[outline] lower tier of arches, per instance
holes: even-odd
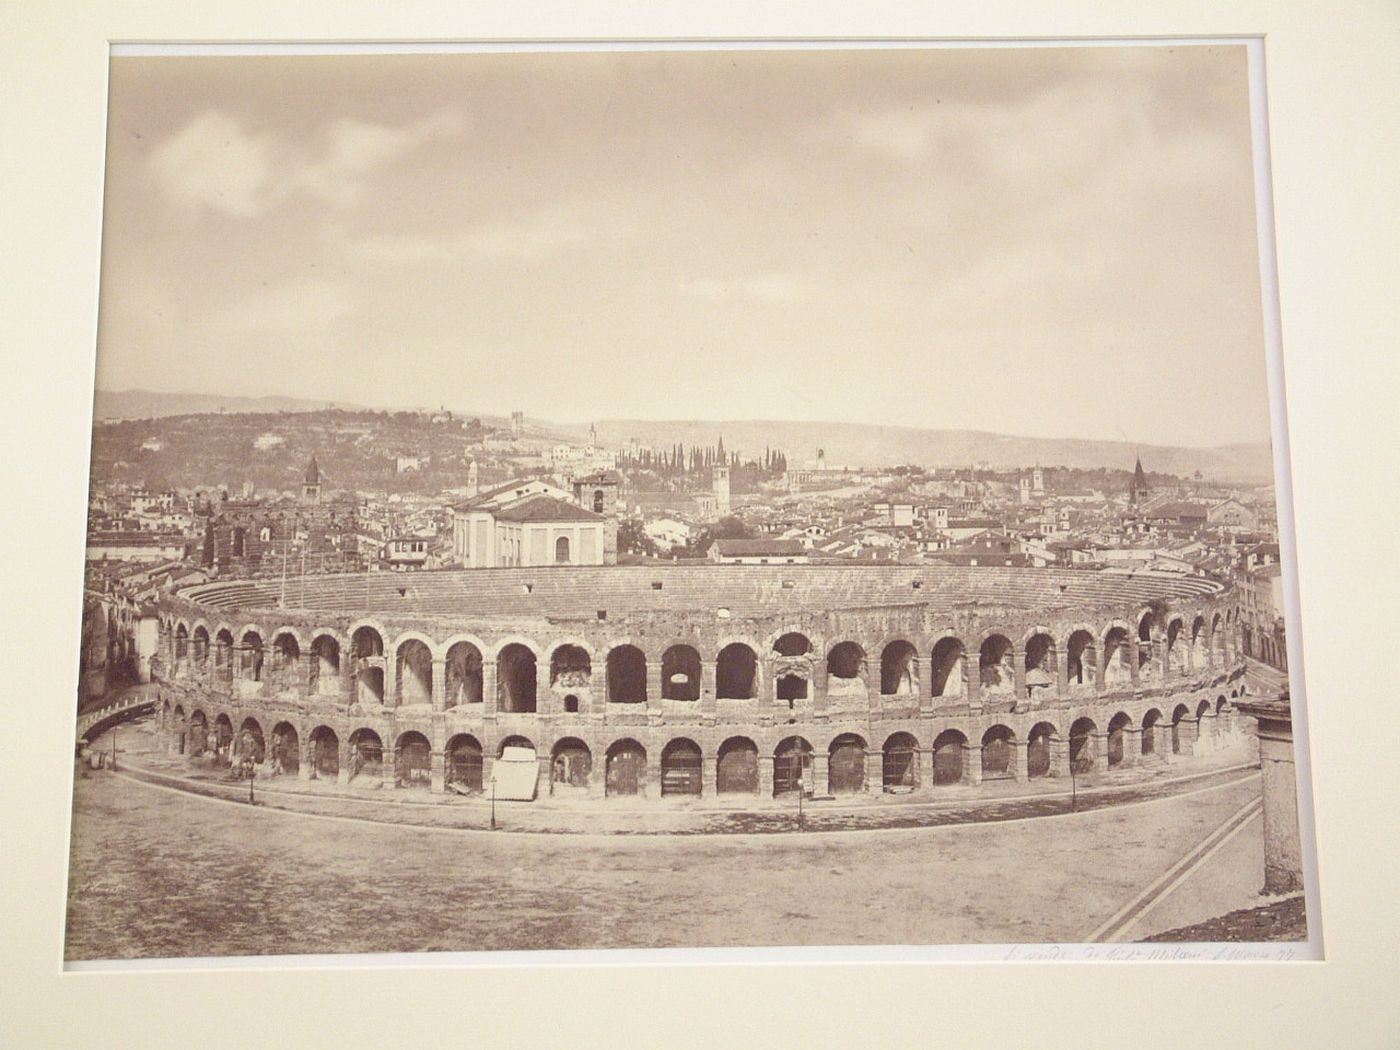
[[[574,724],[521,716],[471,722],[443,717],[407,719],[335,709],[294,711],[248,704],[229,704],[190,695],[163,695],[156,706],[159,739],[164,750],[235,767],[249,774],[473,794],[502,790],[508,774],[510,797],[568,796],[601,797],[826,796],[921,793],[1003,779],[1021,781],[1086,774],[1201,755],[1242,744],[1252,726],[1233,704],[1246,691],[1242,680],[1226,691],[1006,713],[779,724],[647,725]]]

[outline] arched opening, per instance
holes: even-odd
[[[775,797],[800,792],[811,794],[812,758],[812,746],[802,737],[789,737],[780,742],[774,752],[774,775],[773,792]]]
[[[1023,660],[1027,697],[1033,699],[1043,692],[1053,692],[1055,686],[1056,664],[1056,654],[1053,637],[1043,632],[1032,635],[1026,642]]]
[[[647,699],[647,675],[645,654],[635,645],[625,644],[612,648],[607,655],[607,683],[608,701],[614,703],[645,703]]]
[[[938,785],[948,785],[960,783],[964,773],[964,751],[967,743],[965,735],[956,730],[946,730],[933,741],[933,784]]]
[[[979,681],[983,695],[1011,694],[1014,690],[1014,671],[1011,642],[1004,635],[994,634],[984,639],[979,652]]]
[[[448,741],[445,768],[447,787],[457,793],[478,793],[483,791],[483,751],[480,742],[470,734],[457,734]]]
[[[1117,768],[1123,764],[1126,752],[1125,741],[1126,732],[1132,721],[1126,713],[1120,712],[1113,716],[1108,725],[1106,742],[1107,758],[1107,764],[1109,768]]]
[[[698,745],[689,739],[677,739],[669,742],[663,750],[661,758],[661,792],[662,796],[683,795],[699,796],[702,791],[702,755]]]
[[[1014,735],[1009,727],[1002,725],[991,726],[984,734],[981,743],[982,775],[984,779],[1006,779],[1014,777],[1015,770]]]
[[[256,719],[249,717],[242,722],[239,733],[238,752],[241,758],[251,757],[254,764],[262,764],[266,756],[266,744],[262,728]]]
[[[950,698],[963,696],[964,691],[964,675],[963,671],[964,649],[962,642],[956,638],[947,637],[939,640],[932,650],[931,668],[933,696]]]
[[[608,796],[633,796],[641,793],[645,780],[646,750],[640,743],[630,738],[615,742],[608,750],[606,756],[606,772],[605,791]]]
[[[689,645],[673,645],[664,651],[662,658],[662,698],[668,700],[692,702],[699,700],[700,694],[702,668],[699,652]]]
[[[301,687],[300,674],[300,648],[297,639],[289,632],[282,632],[275,637],[272,650],[273,660],[272,686],[275,693],[280,694],[297,691]]]
[[[1212,713],[1212,707],[1209,700],[1202,700],[1196,710],[1197,734],[1198,746],[1204,747],[1206,742],[1210,740],[1212,733],[1210,717]]]
[[[188,672],[189,658],[189,633],[187,627],[182,623],[176,627],[174,639],[175,660],[174,671],[176,677],[182,677]]]
[[[214,653],[215,673],[217,678],[225,682],[231,681],[234,671],[234,640],[230,630],[222,629],[216,634]]]
[[[395,786],[407,788],[429,788],[431,784],[431,767],[432,751],[430,742],[422,733],[410,731],[400,735],[396,744]]]
[[[901,732],[890,735],[883,747],[883,765],[882,788],[885,793],[907,793],[916,789],[919,783],[918,748],[916,739],[910,734]]]
[[[866,784],[866,742],[856,734],[844,734],[834,739],[829,747],[828,766],[829,791],[833,794],[851,794],[864,792]]]
[[[585,689],[591,685],[591,658],[588,651],[577,645],[567,644],[556,647],[551,656],[550,669],[550,686],[568,689]]]
[[[285,774],[294,776],[299,772],[300,760],[300,749],[299,734],[291,723],[284,721],[276,724],[273,729],[270,757],[272,775]]]
[[[230,718],[225,714],[221,714],[216,717],[214,729],[216,757],[228,762],[231,758],[234,733]]]
[[[1210,644],[1213,650],[1217,666],[1223,667],[1227,664],[1226,633],[1223,617],[1217,612],[1212,618],[1210,632]]]
[[[1157,727],[1161,720],[1161,713],[1155,709],[1146,712],[1143,718],[1141,728],[1140,755],[1145,756],[1154,754],[1156,750],[1156,743]]]
[[[583,741],[572,737],[562,739],[555,744],[551,757],[551,791],[581,793],[586,792],[591,774],[592,760],[591,752]]]
[[[1174,618],[1169,623],[1166,631],[1164,656],[1167,675],[1182,675],[1186,671],[1185,644],[1181,636],[1184,630],[1183,621],[1179,618]]]
[[[593,509],[594,513],[600,514],[604,513],[605,505],[605,495],[603,490],[599,489],[594,491],[592,499]]]
[[[500,711],[514,713],[534,713],[536,709],[537,670],[535,653],[520,643],[511,643],[503,648],[497,658],[498,672],[498,702]]]
[[[1130,662],[1130,642],[1126,629],[1118,625],[1109,629],[1104,638],[1104,669],[1103,680],[1105,690],[1125,689],[1131,685],[1132,677],[1132,670]]]
[[[1171,749],[1173,754],[1182,754],[1182,725],[1189,717],[1189,709],[1184,705],[1179,705],[1173,710],[1171,738]]]
[[[1094,686],[1095,658],[1096,649],[1094,637],[1088,630],[1078,629],[1071,634],[1067,642],[1066,651],[1066,661],[1067,681],[1071,691],[1092,691]]]
[[[173,713],[173,723],[177,734],[176,747],[176,754],[182,754],[186,753],[187,741],[186,736],[187,730],[185,713],[182,706],[177,705]]]
[[[916,697],[918,692],[917,659],[917,649],[906,640],[897,640],[885,645],[881,655],[881,694],[885,696]]]
[[[240,644],[241,655],[240,672],[240,677],[248,681],[261,682],[264,663],[264,651],[261,636],[255,631],[244,632]]]
[[[321,726],[313,730],[310,738],[312,745],[312,777],[335,779],[339,772],[339,740],[337,734],[329,727]]]
[[[1055,726],[1046,722],[1041,722],[1033,726],[1027,738],[1027,778],[1036,778],[1048,776],[1051,768],[1051,753],[1052,743],[1056,736]]]
[[[368,779],[375,779],[383,776],[383,748],[381,739],[372,729],[362,728],[352,733],[349,741],[350,747],[349,780],[352,781],[362,776]]]
[[[407,639],[398,646],[396,661],[396,703],[402,706],[427,705],[432,703],[432,653],[428,646],[420,639]]]
[[[862,694],[867,690],[863,678],[866,656],[863,649],[856,643],[851,641],[844,641],[831,648],[827,657],[828,693],[834,695]]]
[[[188,754],[197,757],[203,755],[209,747],[209,735],[206,717],[202,711],[196,710],[191,715],[189,723],[188,744]]]
[[[558,564],[567,564],[571,562],[570,549],[570,541],[568,537],[560,536],[555,540],[555,562]]]
[[[759,792],[758,749],[752,740],[742,737],[734,737],[724,741],[718,750],[716,777],[716,790],[718,794],[732,794],[755,795]]]
[[[207,668],[210,648],[210,637],[207,629],[202,625],[196,627],[193,632],[191,645],[193,666],[198,670],[202,671]]]
[[[785,657],[797,657],[810,655],[812,647],[810,641],[803,633],[790,632],[779,637],[773,646],[773,652],[777,655]]]
[[[1204,668],[1210,663],[1206,623],[1204,616],[1198,614],[1192,622],[1191,631],[1191,646],[1192,662],[1197,670]]]
[[[724,647],[718,655],[716,667],[716,694],[718,699],[753,699],[756,695],[757,657],[750,647],[742,643],[735,642]]]
[[[449,708],[464,704],[473,704],[483,702],[483,662],[480,650],[472,643],[463,641],[453,644],[447,652],[444,683],[446,691],[445,706]]]
[[[1073,723],[1070,730],[1069,745],[1069,758],[1072,770],[1077,774],[1092,772],[1095,756],[1095,747],[1094,734],[1098,731],[1095,724],[1090,718],[1081,718]]]
[[[321,635],[314,639],[311,646],[311,656],[308,683],[308,690],[312,695],[333,696],[339,692],[340,658],[340,646],[336,639],[328,635]]]
[[[383,664],[384,646],[382,638],[375,629],[365,626],[356,630],[352,637],[353,668],[355,673],[355,703],[362,705],[382,705],[384,701],[384,671]]]
[[[246,553],[246,530],[242,527],[234,527],[232,534],[232,557],[239,558],[245,557]]]
[[[1149,611],[1139,619],[1137,631],[1137,663],[1139,679],[1150,678],[1157,676],[1158,668],[1154,665],[1153,656],[1153,626],[1154,614]]]

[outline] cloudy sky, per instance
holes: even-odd
[[[1197,445],[1268,440],[1268,421],[1244,48],[1180,47],[114,58],[112,66],[98,366],[100,388],[307,396],[379,406],[437,406],[578,421],[604,417],[832,420]]]

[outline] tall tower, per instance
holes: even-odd
[[[524,420],[522,411],[512,411],[511,416],[511,432],[513,437],[520,437],[523,431],[523,424]]]
[[[730,468],[726,465],[719,465],[713,469],[713,482],[716,505],[716,515],[721,516],[729,514],[731,506],[730,497]]]
[[[469,461],[467,472],[467,488],[469,496],[474,496],[478,494],[480,489],[479,482],[479,470],[477,462],[474,458]]]
[[[1140,456],[1137,456],[1134,474],[1129,486],[1129,499],[1131,504],[1136,506],[1142,498],[1148,494],[1149,488]]]
[[[573,479],[572,488],[575,501],[586,510],[602,515],[604,519],[604,534],[603,565],[615,565],[617,561],[617,540],[621,479],[615,471],[605,471]]]
[[[1031,489],[1031,483],[1029,477],[1023,476],[1019,480],[1019,502],[1023,505],[1030,503]]]
[[[322,482],[320,470],[314,453],[306,469],[301,492],[302,502],[314,505],[320,503],[322,491]]]
[[[1044,474],[1042,468],[1036,464],[1032,474],[1032,488],[1035,495],[1044,495]]]

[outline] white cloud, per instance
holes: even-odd
[[[196,211],[208,209],[241,219],[261,214],[297,195],[307,195],[335,205],[350,206],[365,198],[369,176],[390,166],[423,143],[460,132],[463,121],[449,113],[438,113],[402,128],[348,119],[335,120],[324,133],[306,143],[251,130],[224,114],[212,110],[196,117],[154,150],[147,167],[153,179],[178,205]]]

